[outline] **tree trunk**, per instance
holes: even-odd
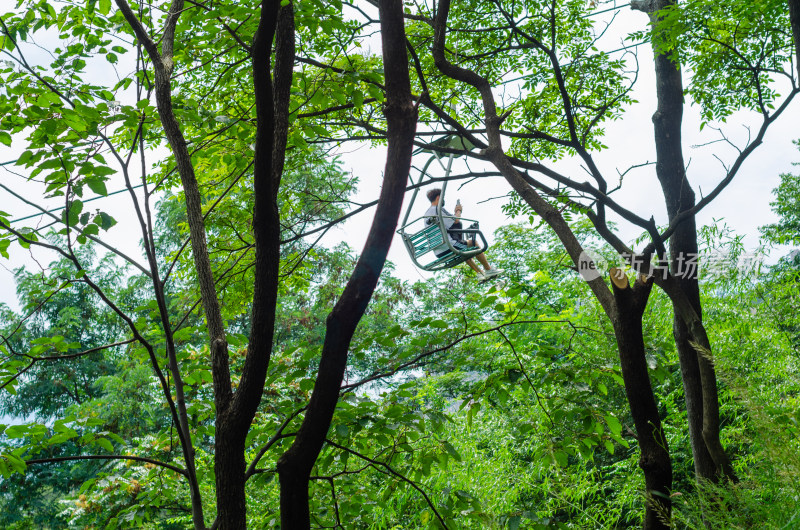
[[[800,0],[788,0],[791,30],[795,47],[795,66],[797,70],[798,78],[800,78]]]
[[[649,529],[670,528],[671,502],[668,497],[672,479],[671,463],[647,369],[642,329],[642,317],[651,286],[640,282],[632,292],[628,287],[627,279],[615,287],[613,295],[600,276],[586,282],[614,325],[623,369],[623,376],[636,426],[639,432],[641,452],[640,465],[644,471],[648,497],[644,528]],[[576,266],[580,267],[585,254],[581,245],[559,211],[539,195],[513,166],[503,151],[499,128],[500,121],[489,81],[474,72],[449,62],[445,53],[446,31],[450,0],[441,0],[434,24],[435,33],[432,53],[437,68],[447,76],[475,87],[481,94],[489,146],[483,152],[521,197],[555,232]]]
[[[700,479],[716,481],[722,475],[735,479],[729,461],[719,442],[719,412],[716,377],[713,365],[706,356],[699,355],[690,342],[695,341],[686,322],[674,306],[673,332],[680,362],[689,431],[696,477]],[[670,221],[682,212],[695,206],[694,193],[686,176],[682,148],[681,127],[684,101],[680,67],[675,53],[665,53],[654,47],[654,56],[656,79],[657,110],[653,116],[655,145],[657,154],[656,173],[663,191]],[[688,260],[696,258],[698,251],[696,220],[692,216],[679,225],[670,239],[671,271],[679,279],[678,286],[685,294],[698,318],[703,319],[696,268],[687,267]],[[676,0],[654,0],[650,2],[632,2],[632,7],[647,12],[651,17],[654,35],[658,32],[656,11],[676,4]]]
[[[115,0],[118,7],[153,63],[156,106],[165,135],[172,150],[184,193],[193,259],[205,314],[213,366],[222,365],[222,377],[228,376],[227,365],[227,343],[208,251],[200,191],[186,141],[173,110],[171,91],[172,74],[174,67],[174,43],[176,27],[183,9],[183,0],[176,0],[170,6],[160,41],[161,53],[142,23],[133,12],[126,0]],[[189,484],[193,523],[196,529],[205,529],[202,500],[195,468],[195,454],[188,422],[181,380],[177,376],[175,382],[179,413],[179,437],[187,471],[187,477]],[[221,377],[214,370],[215,390]],[[171,359],[173,373],[178,374],[176,361]]]
[[[388,126],[388,149],[383,184],[375,216],[362,253],[342,295],[327,319],[325,337],[315,386],[302,423],[291,446],[280,458],[277,465],[280,481],[281,526],[288,530],[301,530],[311,527],[308,499],[309,477],[326,438],[336,406],[346,366],[350,341],[375,289],[394,235],[403,201],[406,180],[410,169],[417,114],[411,95],[402,0],[383,0],[379,7],[387,98],[385,110]]]
[[[235,393],[230,393],[230,382],[227,391],[216,392],[215,469],[218,529],[246,529],[246,481],[245,444],[247,433],[260,403],[272,348],[279,273],[280,247],[280,222],[277,195],[284,165],[288,122],[288,112],[294,60],[294,11],[291,3],[281,7],[280,0],[263,0],[259,24],[252,48],[252,60],[257,129],[255,143],[253,196],[254,200],[253,227],[255,246],[255,275],[250,334],[247,353],[238,388]],[[273,38],[275,42],[274,72],[271,59]]]
[[[611,269],[613,291],[616,304],[616,314],[612,318],[626,394],[636,429],[640,452],[639,465],[645,476],[647,502],[644,525],[645,530],[670,529],[671,509],[670,491],[672,484],[672,471],[668,447],[661,423],[648,372],[642,328],[642,319],[653,281],[642,282],[641,277],[631,288],[623,272],[618,269]]]
[[[217,528],[227,530],[235,529],[240,530],[246,529],[245,464],[244,457],[244,438],[236,437],[234,431],[225,420],[225,416],[217,415],[216,429],[222,431],[215,437],[214,452],[214,463],[217,509]]]
[[[695,203],[694,193],[686,177],[682,150],[681,129],[683,106],[683,90],[679,66],[667,55],[656,53],[655,60],[658,108],[653,117],[655,142],[657,157],[656,171],[665,199],[668,216],[670,220],[683,211],[692,208]],[[674,311],[673,332],[679,357],[690,438],[696,476],[701,479],[715,480],[717,476],[717,467],[706,445],[703,434],[705,392],[700,364],[701,360],[691,344],[691,337],[687,325],[678,313]],[[679,225],[670,239],[671,271],[679,280],[679,285],[686,295],[698,316],[702,315],[696,267],[693,271],[687,269],[686,260],[697,256],[698,248],[695,218],[691,217]],[[707,398],[716,401],[716,383],[713,388],[713,395]]]

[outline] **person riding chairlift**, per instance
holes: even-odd
[[[455,216],[443,208],[441,210],[443,221],[451,244],[461,252],[477,245],[474,236],[464,241],[462,233],[455,230],[463,230],[460,219],[463,208],[459,203],[455,208]],[[505,270],[491,267],[484,253],[480,253],[476,257],[485,270],[480,269],[473,259],[466,260],[467,265],[475,271],[479,282],[500,275]],[[441,199],[441,188],[436,188],[427,191],[427,198],[432,204],[425,213],[427,217],[426,223],[430,225],[436,223],[437,208]],[[434,250],[435,255],[440,258],[451,251],[446,242]]]

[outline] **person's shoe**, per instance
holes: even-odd
[[[482,272],[476,272],[476,281],[481,282],[485,281],[487,278],[487,277],[484,272],[480,271]]]
[[[505,269],[490,268],[492,269],[485,270],[483,274],[486,279],[488,279],[499,275],[503,273]]]

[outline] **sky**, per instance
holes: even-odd
[[[737,233],[745,235],[745,246],[752,248],[758,243],[758,227],[776,220],[769,207],[772,189],[778,185],[780,173],[793,171],[792,163],[800,161],[800,154],[791,141],[797,138],[798,106],[797,101],[769,130],[762,146],[748,159],[731,185],[708,207],[698,215],[699,225],[726,223]],[[631,166],[655,160],[651,117],[655,109],[655,86],[650,45],[643,45],[633,50],[638,54],[639,76],[633,97],[638,102],[626,110],[623,119],[606,125],[605,143],[609,148],[593,155],[605,175],[615,175]],[[683,133],[688,174],[698,198],[708,193],[726,173],[716,155],[726,162],[732,161],[736,151],[719,143],[698,147],[718,138],[718,133],[707,127],[701,133],[698,109],[688,104],[684,112]],[[455,183],[450,185],[446,202],[452,206],[459,198],[464,207],[464,217],[478,219],[491,244],[493,231],[509,221],[500,210],[504,200],[488,200],[506,195],[510,188],[501,177],[489,177],[474,181],[460,189]],[[666,213],[654,168],[650,165],[630,172],[625,177],[622,189],[613,196],[618,202],[646,218],[653,214],[658,224],[666,224]],[[361,184],[355,199],[358,203],[377,199],[385,162],[385,150],[364,145],[357,147],[349,145],[340,152],[346,170],[358,177]],[[102,199],[92,204],[114,214],[120,224],[104,235],[108,242],[144,262],[129,196],[123,194]],[[36,269],[46,266],[52,256],[31,254],[12,247],[15,251],[10,260],[0,259],[0,301],[16,308],[12,270],[20,266]],[[612,31],[607,32],[599,44],[601,49],[612,50],[628,44],[622,40],[628,32],[643,29],[647,21],[646,15],[623,8],[617,12]],[[331,246],[345,240],[356,252],[363,246],[374,211],[369,210],[352,218],[330,233],[324,244]],[[388,257],[396,266],[395,274],[410,281],[427,278],[432,274],[414,268],[400,239],[396,237]],[[758,125],[753,114],[740,113],[731,117],[723,126],[726,133],[742,147],[747,138],[747,125],[754,130]],[[11,166],[0,168],[0,181],[29,198],[41,202],[41,188],[7,171]],[[15,218],[23,217],[36,211],[0,189],[0,209]],[[587,180],[578,160],[566,159],[552,165],[553,169],[581,181]],[[0,145],[0,164],[15,159],[23,149],[24,142],[17,137],[10,148]],[[618,219],[623,240],[631,240],[642,231]],[[410,218],[421,215],[428,206],[421,194]],[[109,191],[122,188],[121,177],[115,176],[108,184]],[[417,169],[424,164],[426,155],[419,155],[412,162]],[[27,52],[40,60],[46,60],[42,54],[31,48]],[[378,40],[370,43],[373,52],[378,53],[380,44]],[[612,12],[597,18],[598,22],[610,19]],[[454,174],[464,168],[455,163]],[[109,75],[98,68],[95,75]],[[419,175],[412,170],[415,181]],[[47,207],[58,206],[51,201]]]
[[[779,174],[800,171],[791,165],[800,161],[800,152],[792,142],[800,137],[797,126],[800,109],[800,102],[794,101],[781,118],[769,128],[763,144],[747,160],[732,183],[707,207],[698,214],[698,226],[726,223],[736,234],[744,235],[745,248],[752,249],[758,245],[758,228],[777,219],[769,207],[773,189],[779,184]],[[608,149],[592,154],[602,173],[609,178],[609,186],[616,184],[611,177],[635,165],[656,160],[651,117],[656,108],[652,47],[646,44],[630,50],[638,56],[639,72],[632,98],[638,102],[628,107],[622,119],[606,125],[604,142]],[[707,126],[702,132],[699,107],[686,104],[682,130],[687,174],[698,200],[713,189],[726,173],[717,156],[729,166],[737,154],[733,148],[722,143],[701,146],[720,138],[719,133]],[[483,234],[489,236],[499,227],[510,222],[500,209],[505,200],[485,201],[508,194],[510,187],[502,177],[490,177],[471,182],[459,191],[452,183],[448,189],[447,203],[453,206],[458,197],[464,206],[464,217],[480,219]],[[622,188],[612,196],[617,202],[645,218],[653,215],[660,226],[667,224],[667,214],[654,166],[650,165],[630,172],[625,177]],[[356,199],[365,202],[377,196],[380,180],[369,176],[382,176],[385,152],[365,146],[342,157],[347,165],[364,183]],[[631,43],[623,39],[630,32],[645,29],[648,18],[643,13],[624,8],[596,17],[598,23],[614,20],[611,28],[598,43],[599,49],[616,50]],[[739,112],[730,117],[720,129],[741,148],[747,144],[749,126],[754,134],[760,124],[755,113]],[[396,237],[388,257],[397,266],[396,275],[409,280],[429,278],[432,274],[414,267],[401,241]],[[369,226],[363,216],[347,222],[332,235],[358,249],[365,241]],[[549,165],[554,169],[579,181],[589,180],[579,161],[572,158]],[[631,241],[643,231],[612,214],[608,218],[617,222],[623,240]],[[421,215],[429,205],[421,196],[410,218]],[[424,164],[426,155],[421,155],[412,161],[418,169]],[[464,168],[454,163],[453,175]],[[404,212],[410,197],[407,193]],[[685,87],[688,78],[684,70]],[[491,248],[487,253],[491,262]],[[419,176],[412,171],[415,181]]]

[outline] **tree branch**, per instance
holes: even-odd
[[[188,472],[184,469],[152,458],[127,455],[81,455],[79,456],[71,456],[57,457],[38,459],[33,459],[25,461],[27,465],[32,465],[52,463],[68,461],[91,460],[129,460],[142,462],[151,464],[168,469],[186,477]]]
[[[437,518],[442,527],[447,529],[448,527],[441,515],[438,511],[430,498],[421,487],[403,475],[398,472],[387,463],[375,460],[349,448],[338,444],[327,438],[325,442],[330,445],[355,456],[371,464],[375,467],[384,469],[394,476],[407,483],[420,493]]]

